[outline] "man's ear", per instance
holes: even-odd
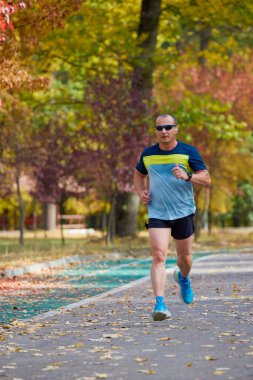
[[[178,128],[176,126],[175,130],[177,134],[178,132]]]

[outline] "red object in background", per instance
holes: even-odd
[[[4,41],[6,38],[6,34],[5,34],[8,29],[14,29],[14,28],[13,24],[10,19],[10,16],[16,12],[18,8],[26,8],[26,4],[23,2],[19,2],[15,3],[12,1],[6,1],[0,0],[0,41]]]

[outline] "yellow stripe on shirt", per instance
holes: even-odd
[[[186,170],[187,171],[191,171],[188,160],[189,160],[189,155],[177,154],[172,154],[170,155],[156,155],[144,156],[143,159],[146,168],[147,170],[149,166],[155,165],[168,164],[180,164],[184,166]]]

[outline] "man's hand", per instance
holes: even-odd
[[[148,205],[151,199],[149,192],[146,190],[145,190],[141,192],[140,195],[140,199],[144,205]]]
[[[180,168],[178,164],[176,164],[174,168],[172,170],[174,176],[178,179],[186,180],[188,179],[188,175],[187,174],[184,170]]]

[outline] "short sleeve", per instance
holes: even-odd
[[[189,165],[194,172],[196,172],[202,170],[207,170],[207,168],[203,161],[203,160],[199,153],[197,149],[193,147],[190,153],[189,158]]]
[[[136,166],[136,170],[140,172],[141,174],[145,175],[149,174],[148,173],[143,160],[143,153],[142,153],[139,160],[138,164]]]

